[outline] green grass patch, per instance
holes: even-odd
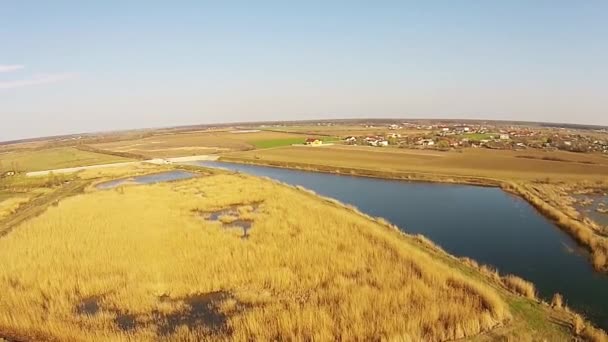
[[[303,144],[308,137],[302,136],[303,137],[287,138],[275,139],[265,140],[251,141],[250,143],[258,149],[272,148],[279,147],[288,146],[296,144]],[[324,142],[329,142],[339,140],[338,138],[334,137],[314,137],[321,140]]]
[[[522,298],[515,298],[509,301],[509,305],[513,313],[514,313],[523,318],[526,322],[528,326],[535,330],[542,331],[549,330],[553,327],[551,325],[539,304],[526,300]]]
[[[269,148],[287,146],[295,144],[302,144],[307,139],[304,137],[300,138],[290,138],[276,139],[256,141],[251,142],[257,149]]]

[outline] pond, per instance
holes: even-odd
[[[176,171],[171,171],[127,178],[114,180],[98,184],[96,187],[99,189],[103,190],[115,188],[122,185],[129,184],[151,184],[163,182],[187,179],[192,178],[197,176],[197,174],[185,171],[179,170],[174,170]]]
[[[407,233],[425,235],[453,255],[470,257],[482,263],[494,266],[503,274],[512,273],[535,283],[540,295],[548,300],[557,292],[565,296],[568,305],[584,315],[600,327],[608,330],[608,276],[595,272],[587,258],[587,252],[552,222],[544,217],[525,201],[496,188],[398,181],[339,175],[220,162],[196,162],[201,166],[222,168],[270,178],[293,185],[301,185],[318,193],[355,206],[369,215],[385,218]]]

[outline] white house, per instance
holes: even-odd
[[[426,146],[434,146],[435,142],[431,139],[422,139],[417,142],[419,145]]]
[[[344,140],[346,143],[353,144],[357,142],[357,138],[353,136],[350,136],[344,139]]]
[[[323,143],[323,141],[319,139],[315,138],[307,138],[305,141],[305,145],[322,145]]]
[[[10,177],[15,176],[16,172],[15,174],[15,171],[8,171],[6,172],[0,176],[4,177]]]

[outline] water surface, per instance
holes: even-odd
[[[192,178],[198,176],[194,173],[180,170],[174,170],[176,171],[171,171],[127,178],[114,180],[98,184],[97,188],[102,190],[115,188],[122,185],[131,183],[140,184],[152,184],[162,182],[172,181]]]
[[[608,196],[604,195],[596,194],[589,194],[585,195],[578,195],[573,197],[579,200],[590,200],[590,203],[582,206],[580,202],[575,205],[576,209],[584,215],[595,222],[599,225],[603,227],[608,227],[608,213],[600,211],[608,210]]]
[[[200,166],[219,167],[260,176],[266,176],[293,185],[301,185],[318,193],[358,207],[362,212],[387,219],[408,233],[425,235],[453,255],[466,256],[499,269],[502,274],[512,273],[534,282],[541,296],[549,300],[556,291],[565,296],[568,305],[582,313],[599,326],[608,330],[608,276],[595,272],[587,258],[587,252],[557,226],[537,212],[532,206],[518,197],[508,194],[497,188],[411,182],[377,179],[219,162],[196,162]]]

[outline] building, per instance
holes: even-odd
[[[323,144],[322,140],[315,138],[307,138],[305,142],[305,145],[321,145]]]
[[[434,146],[435,144],[435,142],[431,139],[422,139],[418,141],[417,144],[424,146]]]
[[[357,140],[358,139],[354,136],[349,136],[344,139],[344,143],[345,142],[349,144],[356,144]]]
[[[500,140],[508,140],[510,139],[510,135],[508,134],[500,134]]]
[[[7,171],[2,174],[1,175],[2,178],[7,177],[11,177],[16,175],[16,172],[14,171]]]

